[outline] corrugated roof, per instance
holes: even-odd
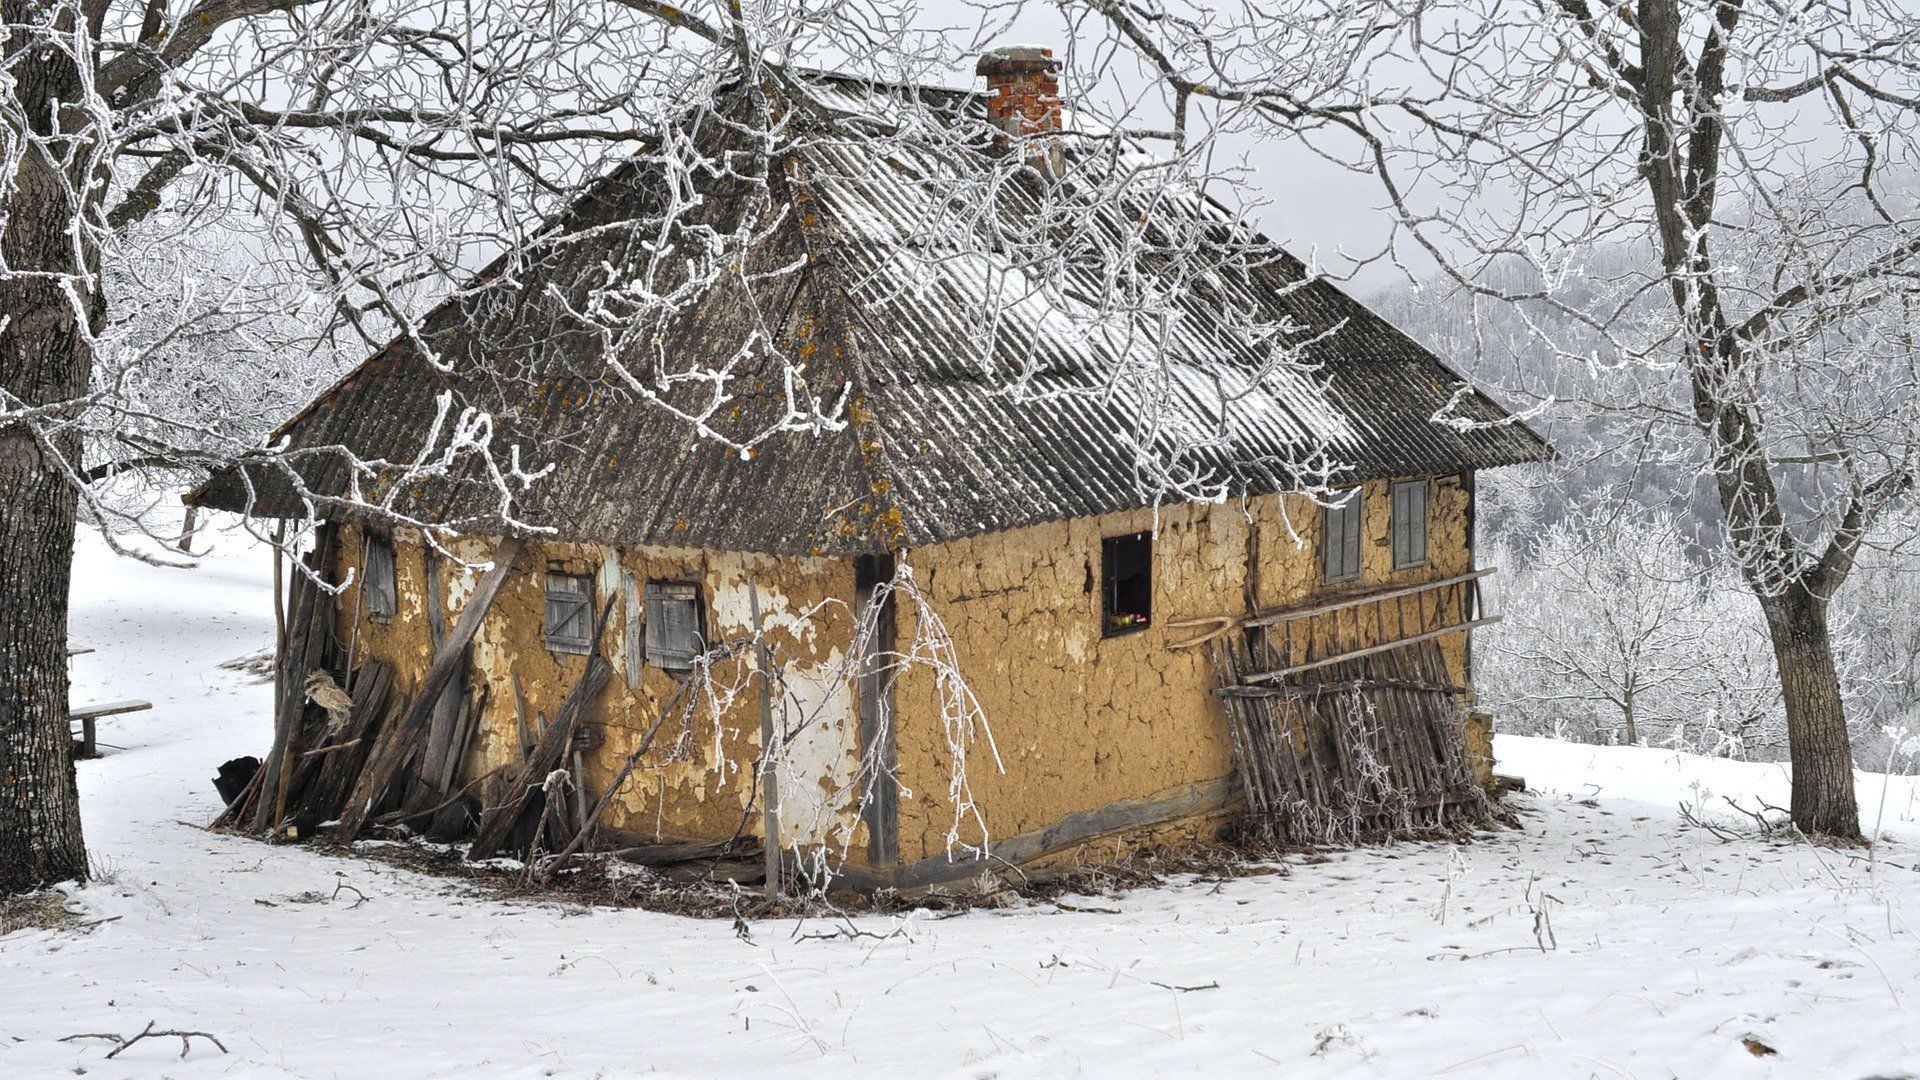
[[[840,126],[797,126],[781,147],[793,207],[755,201],[766,189],[737,175],[742,131],[709,116],[663,144],[697,149],[706,166],[689,190],[668,184],[655,147],[600,180],[517,265],[504,261],[428,319],[422,334],[438,363],[404,340],[389,345],[282,428],[293,469],[264,463],[217,476],[196,496],[204,505],[288,514],[303,492],[325,499],[353,489],[348,457],[403,464],[445,453],[449,420],[427,448],[436,417],[471,410],[490,419],[495,459],[517,445],[523,469],[553,468],[516,499],[510,517],[576,539],[787,553],[843,554],[919,545],[1022,525],[1152,505],[1176,478],[1188,490],[1281,492],[1332,469],[1335,480],[1450,473],[1546,458],[1547,445],[1423,348],[1195,192],[1099,183],[1100,170],[1138,166],[1138,148],[1075,148],[1067,185],[1008,182],[985,146],[843,135]],[[390,493],[396,507],[420,519],[499,529],[501,501],[479,454],[468,453]],[[833,107],[896,120],[909,96],[957,126],[980,114],[977,95],[819,76],[824,99]],[[663,375],[720,366],[742,356],[728,399],[706,424],[739,444],[788,415],[790,402],[818,399],[829,421],[772,435],[745,455],[690,425],[715,388]],[[697,260],[716,238],[747,235],[747,256],[690,304],[658,304],[679,282],[656,255],[665,243]],[[362,475],[360,497],[381,491],[390,467]],[[991,197],[957,191],[998,181]]]

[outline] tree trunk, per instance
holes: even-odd
[[[75,492],[45,463],[39,447],[25,431],[0,432],[0,489],[8,492],[8,507],[0,511],[0,896],[87,875],[67,714],[66,620],[75,522]],[[14,389],[13,366],[20,359],[17,340],[0,344],[6,386]]]
[[[1782,596],[1765,598],[1763,604],[1777,662],[1785,704],[1792,775],[1791,819],[1803,833],[1856,841],[1861,838],[1853,774],[1853,760],[1824,602],[1800,589]]]
[[[68,721],[67,620],[77,499],[59,459],[77,468],[83,448],[71,414],[55,414],[28,423],[0,424],[0,695],[0,897],[61,880],[84,879],[87,871]],[[15,0],[0,4],[0,14],[16,32],[8,47],[15,110],[35,127],[21,151],[4,197],[5,229],[0,235],[0,346],[0,386],[13,400],[0,399],[0,413],[68,401],[86,393],[93,359],[84,322],[99,318],[96,257],[74,226],[79,210],[69,192],[89,189],[85,169],[59,160],[86,162],[85,150],[49,131],[76,97],[80,79],[63,52],[21,39],[36,32],[25,28],[44,15]],[[16,129],[5,134],[18,144],[24,134]]]
[[[67,623],[77,498],[53,455],[79,460],[79,434],[71,429],[42,437],[24,424],[0,428],[0,491],[6,492],[6,506],[0,510],[0,896],[87,875],[68,720]],[[16,281],[0,283],[0,313],[8,320],[0,332],[0,386],[30,405],[57,401],[84,393],[90,357],[70,304],[47,284]],[[16,197],[7,238],[10,259],[23,208]]]

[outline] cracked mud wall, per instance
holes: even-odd
[[[1361,576],[1355,582],[1321,584],[1320,509],[1304,496],[1262,497],[1249,503],[1162,508],[1153,550],[1152,626],[1137,632],[1103,638],[1100,625],[1100,540],[1155,528],[1151,510],[1041,525],[903,552],[926,598],[944,618],[1007,769],[997,773],[983,744],[975,747],[968,778],[992,840],[1032,834],[1120,803],[1177,798],[1233,774],[1231,750],[1204,651],[1165,648],[1195,631],[1169,628],[1172,619],[1244,613],[1250,583],[1263,609],[1461,574],[1471,566],[1469,479],[1443,476],[1430,489],[1428,562],[1400,571],[1391,567],[1389,485],[1366,484]],[[543,643],[544,575],[549,566],[595,577],[597,603],[637,601],[648,579],[699,582],[711,641],[750,633],[746,578],[758,575],[763,615],[788,673],[780,710],[793,732],[782,774],[783,834],[787,844],[828,842],[860,865],[868,837],[859,818],[857,697],[846,660],[853,636],[854,573],[850,561],[545,542],[525,549],[476,641],[474,689],[487,688],[484,714],[461,780],[521,759],[515,676],[532,732],[559,707],[586,658],[551,652]],[[759,740],[758,702],[744,661],[720,665],[717,681],[737,691],[715,720],[703,705],[688,732],[672,719],[605,820],[619,835],[715,838],[733,835],[750,805]],[[950,758],[932,679],[923,671],[902,676],[893,699],[901,787],[899,857],[903,864],[946,854],[955,816],[947,797]],[[603,741],[584,756],[587,791],[597,797],[678,683],[673,675],[635,660],[643,629],[624,609],[613,614],[606,639],[615,677],[588,719]],[[395,660],[403,687],[418,681],[431,653],[425,610],[424,544],[404,531],[395,541],[399,613],[387,619],[361,617],[357,653]],[[451,624],[478,574],[443,558],[438,560]],[[1381,627],[1348,622],[1314,628],[1320,647],[1378,641]],[[1448,635],[1441,643],[1456,680],[1465,677],[1464,635]],[[361,532],[345,528],[336,573],[358,564]],[[468,563],[486,559],[493,542],[465,537],[450,545]],[[358,596],[351,586],[339,597],[342,634],[351,636]],[[915,632],[905,611],[898,630],[903,643]],[[759,834],[758,812],[746,817],[745,833]],[[963,825],[959,840],[978,843],[978,830]],[[1434,608],[1423,614],[1432,626],[1448,613]],[[1258,555],[1249,581],[1249,545]]]
[[[1467,477],[1435,478],[1429,500],[1429,558],[1422,567],[1392,568],[1389,485],[1385,480],[1366,484],[1361,576],[1353,582],[1321,584],[1320,508],[1302,496],[1264,497],[1242,504],[1163,507],[1153,545],[1151,627],[1111,638],[1101,636],[1101,539],[1155,528],[1153,511],[1137,511],[985,535],[907,552],[923,591],[953,635],[964,674],[982,706],[1006,769],[996,773],[982,746],[970,756],[969,781],[992,842],[1045,830],[1064,819],[1124,802],[1176,799],[1180,793],[1231,775],[1234,767],[1224,714],[1210,692],[1215,678],[1202,649],[1168,650],[1167,644],[1198,632],[1167,627],[1169,620],[1241,613],[1246,610],[1250,542],[1257,554],[1252,582],[1260,608],[1296,606],[1321,598],[1459,575],[1470,568],[1471,487]],[[897,685],[895,706],[901,782],[900,857],[903,863],[946,855],[956,816],[947,796],[950,760],[931,678],[914,672]],[[1348,624],[1316,627],[1319,645],[1364,645],[1379,640],[1380,626]],[[1447,635],[1442,646],[1455,679],[1465,679],[1465,635]],[[979,843],[978,830],[963,823],[958,839]],[[1445,613],[1434,607],[1423,616],[1437,627]]]
[[[588,799],[597,798],[685,678],[645,662],[643,589],[649,580],[698,583],[709,644],[752,635],[748,580],[755,577],[768,638],[785,670],[786,692],[776,697],[776,712],[790,732],[781,777],[783,837],[787,843],[848,842],[858,817],[853,781],[858,761],[857,718],[844,660],[852,639],[853,570],[843,561],[662,548],[545,542],[525,547],[474,641],[471,690],[484,709],[460,776],[461,782],[523,759],[523,747],[557,711],[587,665],[586,656],[551,651],[544,641],[545,575],[550,569],[594,578],[596,620],[605,605],[618,601],[602,640],[614,677],[586,717],[593,746],[582,755]],[[614,837],[719,838],[762,830],[752,771],[759,754],[760,708],[749,659],[716,664],[711,687],[683,725],[677,707],[602,821]],[[392,660],[403,691],[418,683],[430,660],[426,544],[404,529],[394,539],[398,612],[386,618],[361,614],[354,656]],[[461,537],[448,544],[456,559],[436,558],[450,628],[479,577],[476,569],[495,549],[489,538]],[[335,581],[361,560],[361,529],[344,527]],[[353,639],[358,585],[344,589],[338,600],[343,639]]]

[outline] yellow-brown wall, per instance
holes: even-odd
[[[629,651],[644,632],[630,614],[648,579],[699,582],[712,643],[751,635],[748,580],[755,579],[763,618],[786,671],[784,713],[799,732],[787,749],[788,768],[782,782],[783,831],[789,843],[845,840],[853,825],[855,800],[849,790],[858,760],[853,688],[841,675],[852,636],[853,571],[845,561],[686,550],[535,542],[523,549],[474,642],[473,692],[485,687],[484,712],[462,772],[463,781],[521,760],[520,701],[532,733],[555,714],[585,669],[586,656],[552,652],[544,643],[544,577],[549,567],[596,578],[596,615],[619,596],[624,606],[611,615],[603,639],[615,676],[586,719],[602,740],[583,760],[586,788],[596,795],[604,789],[679,685],[677,676],[649,665],[630,681]],[[682,724],[678,707],[603,822],[611,830],[635,837],[724,838],[740,828],[754,786],[751,773],[759,752],[760,710],[748,660],[716,665],[717,698],[696,704],[690,725]],[[426,548],[418,534],[403,530],[394,538],[398,612],[385,618],[363,614],[356,584],[339,596],[343,647],[395,663],[403,692],[419,682],[432,654],[426,603]],[[462,537],[447,545],[454,558],[437,557],[449,628],[495,548],[491,539]],[[361,532],[343,528],[335,581],[360,564]],[[745,832],[758,834],[757,813]]]
[[[1195,632],[1166,625],[1183,617],[1244,614],[1250,585],[1258,607],[1286,607],[1324,596],[1458,575],[1470,568],[1471,489],[1466,477],[1442,477],[1431,488],[1428,563],[1401,571],[1391,568],[1389,484],[1366,484],[1362,573],[1355,581],[1321,584],[1320,508],[1302,495],[1209,506],[1183,505],[1024,528],[901,552],[923,597],[943,621],[992,739],[974,741],[965,776],[991,842],[1024,836],[1045,849],[1065,819],[1082,833],[1104,808],[1133,803],[1146,818],[1217,804],[1234,769],[1227,731],[1204,650],[1166,648]],[[551,652],[543,645],[544,573],[549,566],[596,577],[599,604],[634,600],[649,579],[700,582],[711,641],[751,634],[746,585],[751,574],[791,689],[782,713],[807,727],[788,748],[781,786],[786,843],[829,843],[863,866],[868,836],[859,818],[857,684],[850,679],[856,581],[850,560],[537,542],[523,550],[475,644],[475,692],[485,686],[484,713],[461,779],[520,760],[517,697],[533,729],[554,713],[584,669],[585,657]],[[717,713],[698,707],[690,731],[673,718],[604,823],[624,835],[721,839],[742,828],[759,748],[759,706],[744,662],[722,665],[718,681],[739,691]],[[953,761],[935,678],[920,668],[899,677],[892,698],[899,781],[899,861],[909,865],[982,840],[981,828],[948,797]],[[395,541],[399,613],[387,619],[360,616],[357,586],[341,592],[339,624],[356,654],[395,661],[403,690],[418,681],[429,661],[425,545],[404,530]],[[601,792],[679,683],[651,665],[629,681],[627,609],[615,613],[606,636],[616,676],[588,718],[605,736],[584,762],[587,790]],[[1154,528],[1151,627],[1112,638],[1101,634],[1101,539]],[[443,556],[438,561],[450,627],[480,572]],[[494,542],[461,537],[449,549],[468,565],[486,562]],[[335,572],[359,566],[361,534],[344,528]],[[1465,680],[1465,635],[1448,635],[1441,643],[1456,678]],[[911,603],[900,603],[897,641],[908,647],[919,632]],[[1354,625],[1340,630],[1344,641],[1380,631]],[[1250,581],[1249,544],[1258,555]]]
[[[977,745],[966,772],[990,841],[1042,832],[1067,817],[1123,802],[1187,805],[1194,787],[1220,781],[1234,770],[1224,714],[1209,692],[1216,684],[1203,649],[1168,650],[1167,645],[1197,632],[1166,625],[1180,618],[1239,614],[1245,612],[1250,532],[1259,552],[1254,578],[1259,608],[1293,606],[1311,599],[1460,575],[1470,568],[1471,489],[1465,477],[1435,478],[1429,494],[1429,558],[1422,567],[1392,568],[1388,482],[1366,484],[1361,572],[1359,579],[1326,586],[1321,582],[1321,508],[1305,496],[1261,497],[1242,504],[1172,506],[1159,511],[1153,550],[1151,627],[1117,637],[1101,636],[1101,539],[1155,528],[1153,511],[1138,511],[990,534],[912,551],[907,555],[923,591],[955,640],[961,668],[980,703],[1005,772],[997,771]],[[952,834],[968,845],[980,842],[979,830],[946,799],[951,760],[931,678],[913,674],[897,687],[900,778],[915,796],[900,803],[901,862],[946,855]],[[1454,678],[1465,681],[1465,634],[1441,639]],[[1372,644],[1382,628],[1349,623],[1339,629],[1343,641]]]

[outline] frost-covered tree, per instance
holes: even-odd
[[[1711,479],[1727,555],[1762,608],[1783,691],[1793,772],[1792,821],[1806,833],[1859,838],[1850,744],[1829,610],[1878,520],[1910,497],[1920,442],[1920,400],[1910,306],[1920,269],[1920,218],[1912,196],[1920,143],[1920,15],[1892,0],[1807,6],[1759,0],[1536,0],[1415,0],[1409,3],[1315,0],[1266,7],[1256,15],[1114,0],[1094,6],[1118,36],[1140,45],[1177,101],[1209,101],[1243,128],[1287,131],[1373,179],[1401,225],[1396,253],[1436,270],[1475,302],[1563,316],[1531,321],[1528,343],[1569,367],[1602,366],[1632,373],[1638,390],[1628,401],[1648,456],[1692,461]],[[1299,59],[1342,51],[1337,84],[1299,75]],[[1626,245],[1644,254],[1622,270],[1596,257]]]
[[[1778,690],[1757,605],[1728,572],[1701,564],[1668,514],[1655,510],[1612,508],[1603,513],[1586,512],[1546,528],[1519,558],[1506,558],[1505,623],[1487,635],[1478,684],[1481,695],[1511,730],[1603,743],[1660,744],[1741,758],[1784,743]]]

